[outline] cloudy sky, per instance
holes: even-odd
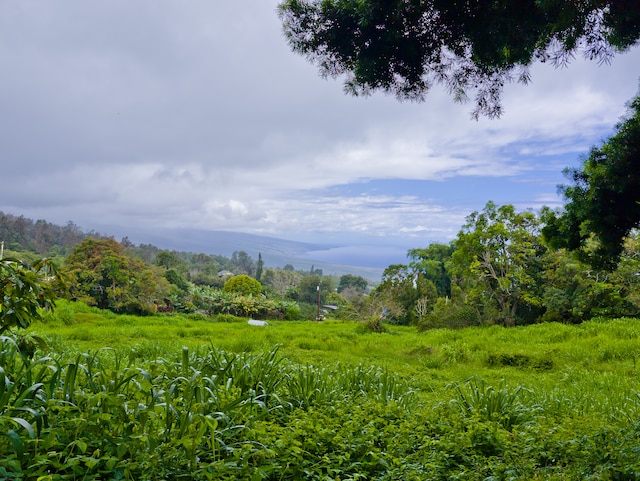
[[[0,211],[63,224],[70,220],[86,229],[107,233],[117,225],[121,232],[184,227],[254,233],[290,239],[350,244],[421,246],[454,238],[468,214],[489,202],[510,203],[521,209],[560,205],[556,186],[564,181],[562,168],[578,164],[580,155],[611,133],[627,102],[638,92],[640,49],[635,49],[604,66],[577,60],[563,71],[544,64],[532,69],[533,84],[508,86],[504,96],[505,115],[499,120],[470,120],[471,104],[459,105],[436,88],[423,104],[402,103],[382,94],[367,98],[345,97],[340,81],[322,79],[313,65],[289,51],[276,12],[277,0],[244,0],[237,2],[213,0],[0,0]]]

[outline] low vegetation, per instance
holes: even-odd
[[[550,323],[512,328],[483,326],[458,330],[436,329],[424,332],[405,326],[389,326],[382,335],[361,330],[358,323],[338,321],[312,322],[273,321],[263,328],[196,315],[121,316],[81,304],[61,301],[56,311],[47,313],[21,337],[5,336],[0,339],[0,422],[2,426],[0,478],[32,480],[93,479],[314,479],[321,480],[500,479],[531,480],[639,479],[640,401],[637,365],[639,354],[640,319],[595,320],[578,325]]]

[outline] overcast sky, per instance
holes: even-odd
[[[492,200],[499,204],[510,203],[521,209],[560,205],[556,186],[564,181],[562,168],[579,164],[579,156],[612,132],[628,101],[638,92],[640,49],[635,49],[605,66],[578,60],[562,71],[545,64],[532,68],[532,84],[508,86],[504,96],[505,113],[500,120],[470,120],[471,104],[460,105],[436,88],[423,104],[402,103],[382,94],[367,98],[346,97],[341,81],[321,79],[315,67],[288,49],[276,12],[277,0],[220,1],[216,0],[0,0],[0,211],[63,224],[70,220],[87,230],[119,225],[123,230],[168,227],[239,231],[293,239],[347,243],[394,244],[417,247],[454,238],[468,214]]]

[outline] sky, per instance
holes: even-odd
[[[513,205],[519,210],[561,206],[556,186],[566,181],[562,169],[579,165],[581,156],[612,133],[629,100],[639,92],[640,48],[636,47],[603,66],[578,58],[563,70],[545,64],[533,65],[531,85],[507,85],[503,98],[505,113],[500,119],[471,120],[472,104],[458,104],[436,87],[423,103],[400,102],[382,93],[360,99],[344,95],[341,80],[320,78],[317,68],[289,49],[276,13],[277,0],[244,0],[237,2],[214,0],[0,0],[0,211],[61,224],[71,221],[83,228],[107,234],[137,232],[133,242],[144,243],[144,232],[167,228],[234,231],[338,246],[355,257],[359,246],[396,252],[454,239],[470,212],[481,210],[488,201]]]

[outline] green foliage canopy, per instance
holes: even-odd
[[[250,276],[253,275],[256,269],[256,264],[250,255],[244,251],[234,251],[230,260],[230,264],[234,267],[233,272],[241,272]]]
[[[560,213],[547,210],[545,214],[546,225],[542,233],[553,247],[565,247],[578,252],[583,260],[598,268],[614,269],[623,249],[624,240],[631,230],[640,226],[640,96],[631,101],[629,113],[626,118],[618,124],[616,133],[599,147],[594,147],[584,161],[581,169],[569,169],[564,172],[573,181],[573,185],[561,187],[566,200],[564,211]]]
[[[302,274],[292,269],[276,269],[266,268],[261,278],[261,283],[269,288],[270,291],[275,295],[283,298],[294,292],[296,287],[302,278]]]
[[[225,292],[238,294],[246,296],[259,296],[262,291],[262,286],[260,282],[247,275],[243,274],[231,277],[225,282],[223,290]]]
[[[178,272],[182,272],[186,271],[185,262],[179,258],[178,253],[164,250],[159,252],[156,256],[154,264],[158,266],[163,267],[168,270],[173,269]]]
[[[412,323],[416,317],[416,304],[420,301],[427,302],[429,306],[433,305],[437,298],[437,290],[433,282],[409,266],[401,264],[393,264],[386,268],[383,274],[381,283],[376,288],[374,293],[386,312],[386,320],[394,324],[407,325]]]
[[[451,297],[451,279],[448,270],[448,268],[454,248],[452,244],[431,243],[427,248],[418,248],[409,250],[407,255],[411,260],[410,267],[415,271],[421,273],[424,278],[434,283],[439,297]]]
[[[544,263],[545,269],[541,272],[542,286],[542,301],[545,311],[540,320],[545,321],[579,323],[597,316],[614,317],[637,316],[640,311],[640,284],[637,274],[640,270],[640,261],[637,237],[627,238],[618,268],[610,272],[594,269],[568,253],[564,249],[547,251]]]
[[[346,289],[350,287],[354,288],[361,292],[365,292],[368,286],[367,280],[361,276],[357,276],[352,274],[346,274],[342,276],[341,275],[337,289],[340,293]]]
[[[515,79],[526,84],[530,78],[526,68],[535,60],[550,61],[557,65],[566,64],[580,49],[588,59],[606,62],[617,52],[625,50],[636,43],[640,37],[640,11],[636,2],[627,0],[542,0],[527,0],[515,2],[507,0],[452,1],[448,0],[285,0],[278,6],[285,34],[292,48],[318,66],[322,75],[335,77],[345,75],[345,91],[355,95],[366,95],[378,90],[393,94],[400,99],[421,100],[434,84],[443,84],[458,101],[466,99],[470,91],[475,91],[475,115],[499,116],[501,112],[500,97],[503,86]]]
[[[71,251],[74,246],[89,235],[82,232],[79,227],[70,221],[64,226],[55,225],[41,219],[35,221],[22,216],[17,216],[0,211],[0,239],[4,240],[7,247],[17,251],[30,251],[38,253],[40,257],[44,256],[53,257],[59,254],[63,255]],[[95,237],[100,234],[91,233]]]
[[[255,278],[256,280],[261,281],[262,273],[263,275],[264,265],[264,261],[263,261],[261,253],[259,253],[258,258],[258,260],[256,264],[256,269]]]
[[[41,259],[30,266],[15,258],[0,259],[0,334],[11,328],[27,328],[33,320],[42,320],[41,308],[48,307],[53,309],[57,296],[57,287],[64,287],[61,276],[55,263],[48,259]]]
[[[112,239],[96,239],[88,238],[76,246],[73,251],[65,260],[65,267],[70,277],[70,289],[72,295],[100,308],[125,313],[142,313],[153,311],[156,303],[163,303],[163,299],[169,296],[171,288],[161,269],[129,256],[124,246]]]
[[[532,212],[517,213],[512,205],[497,206],[492,202],[488,202],[482,212],[472,212],[455,241],[456,249],[452,257],[451,271],[463,284],[471,300],[488,310],[497,308],[497,316],[507,325],[514,325],[518,308],[523,304],[534,306],[539,304],[536,271],[545,250],[539,239],[539,220]]]
[[[409,251],[409,256],[415,260],[408,266],[398,266],[385,272],[387,280],[394,280],[396,296],[401,292],[411,293],[415,291],[399,274],[412,271],[430,279],[437,279],[428,275],[444,271],[451,280],[451,296],[444,296],[439,292],[437,301],[430,306],[425,302],[429,297],[418,299],[413,310],[418,316],[417,322],[421,328],[458,328],[475,325],[501,323],[508,325],[519,325],[541,322],[579,323],[597,317],[634,317],[640,312],[640,283],[637,275],[640,270],[640,251],[638,237],[635,233],[625,238],[619,264],[612,272],[593,268],[565,249],[556,249],[545,247],[540,231],[543,225],[541,218],[530,212],[517,213],[512,205],[497,206],[490,202],[483,211],[473,213],[450,247],[452,252],[449,260],[446,256],[447,250],[442,245]],[[440,256],[443,260],[444,268],[433,261]]]
[[[335,290],[335,287],[331,278],[315,274],[305,276],[301,279],[297,287],[297,299],[299,302],[311,304],[317,304],[318,300],[318,288],[319,286],[320,303],[325,303],[326,297],[327,295]]]

